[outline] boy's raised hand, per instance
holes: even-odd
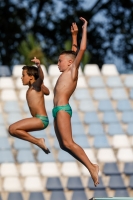
[[[78,31],[78,28],[76,23],[72,23],[71,27],[71,31],[72,35],[77,35]]]
[[[85,18],[81,17],[79,19],[84,22],[83,23],[82,29],[83,28],[87,27],[88,22],[87,22]]]
[[[40,60],[35,57],[33,58],[35,59],[30,60],[33,62],[38,66],[40,66]]]

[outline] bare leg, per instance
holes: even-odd
[[[36,138],[29,134],[28,132],[33,131],[42,130],[44,126],[43,125],[43,124],[40,119],[36,118],[32,117],[34,118],[29,118],[21,120],[9,126],[9,132],[11,135],[20,139],[28,141],[40,147],[46,154],[50,153],[49,149],[46,147],[44,138]]]
[[[95,164],[91,163],[91,162],[87,156],[82,148],[73,141],[72,134],[71,125],[70,116],[67,112],[63,111],[59,111],[55,120],[55,131],[60,145],[62,149],[66,151],[74,157],[83,164],[85,165],[85,166],[89,171],[92,177],[95,187],[98,183],[99,185],[98,178],[99,166]]]

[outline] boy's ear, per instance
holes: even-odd
[[[31,75],[30,78],[30,80],[34,80],[35,79],[33,75]]]
[[[73,62],[74,61],[70,59],[68,62],[69,63],[69,67]]]

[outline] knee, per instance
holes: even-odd
[[[13,136],[15,136],[16,129],[15,128],[13,125],[10,125],[8,129],[9,134]]]
[[[61,149],[64,150],[71,150],[73,145],[74,145],[73,141],[63,141],[62,146],[61,144]]]

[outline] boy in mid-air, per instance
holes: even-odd
[[[35,57],[32,61],[37,65],[37,67],[33,66],[25,66],[21,69],[23,69],[22,74],[22,81],[23,85],[28,85],[29,87],[27,91],[26,96],[27,101],[32,117],[21,120],[9,126],[9,133],[13,136],[30,142],[36,145],[42,149],[46,154],[50,153],[49,149],[46,147],[44,138],[36,138],[29,134],[28,132],[40,130],[44,129],[48,126],[49,122],[46,111],[44,101],[44,94],[49,96],[49,91],[47,87],[45,87],[43,83],[44,75],[40,65],[40,60]]]
[[[86,49],[87,37],[87,21],[83,18],[82,17],[79,19],[83,21],[82,32],[82,37],[81,41],[80,48],[77,55],[74,51],[65,51],[60,54],[58,61],[58,65],[60,72],[62,72],[58,79],[54,89],[54,106],[53,110],[54,124],[56,135],[58,139],[61,149],[65,150],[83,164],[85,165],[85,166],[89,171],[93,180],[95,187],[99,183],[98,178],[98,174],[99,168],[97,164],[93,164],[89,159],[82,148],[73,141],[72,135],[71,122],[72,110],[69,104],[69,100],[75,89],[77,84],[78,78],[78,71],[80,63]],[[71,33],[73,28],[74,27],[71,27]]]

